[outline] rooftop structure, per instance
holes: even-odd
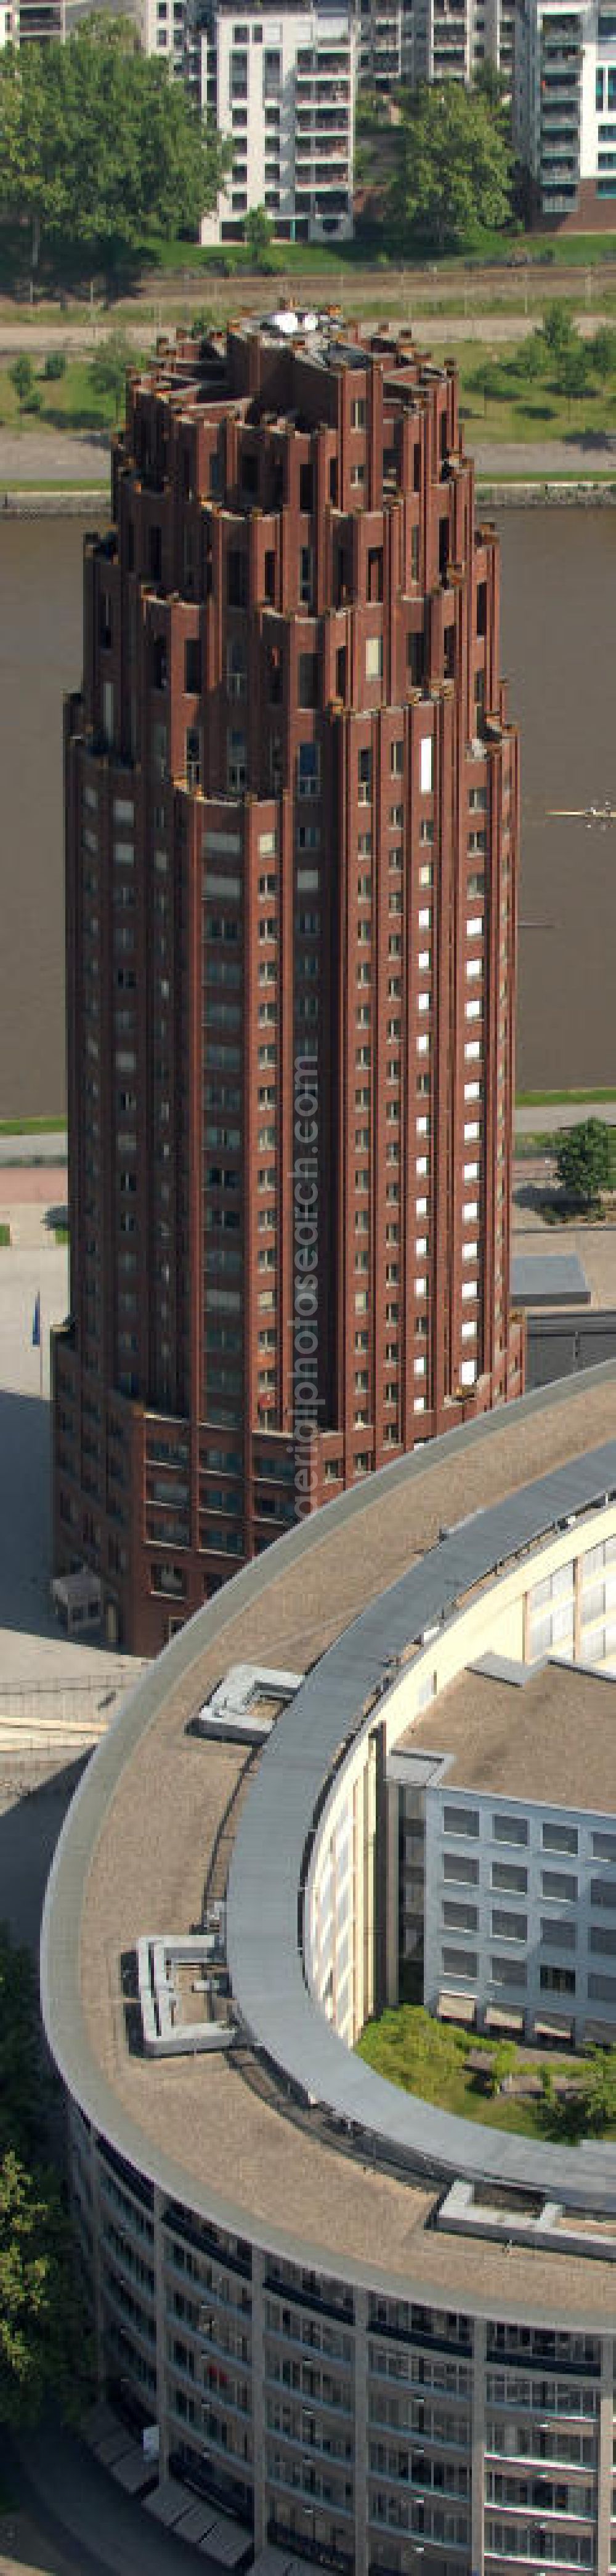
[[[612,1675],[552,1659],[537,1665],[511,1661],[508,1671],[490,1658],[472,1666],[438,1696],[438,1705],[413,1721],[408,1740],[414,1752],[427,1748],[446,1757],[445,1785],[522,1801],[591,1810],[599,1809],[616,1765],[616,1692]]]
[[[581,2152],[459,2121],[399,2092],[358,2060],[348,2042],[385,1994],[404,1941],[398,1838],[391,1829],[405,1763],[420,1762],[429,1736],[438,1753],[467,1691],[469,1723],[504,1690],[550,1729],[559,1674],[552,1662],[517,1685],[504,1671],[563,1650],[552,1632],[565,1602],[564,1566],[575,1606],[569,1650],[576,1663],[609,1661],[611,1551],[616,1533],[616,1368],[520,1401],[398,1462],[342,1498],[241,1573],[142,1677],[89,1768],[60,1841],[47,1901],[42,1968],[47,2032],[70,2095],[75,2227],[94,2295],[105,2394],[158,2426],[162,2513],[169,2478],[230,2512],[258,2555],[268,2543],[357,2576],[388,2568],[410,2576],[420,2555],[435,2576],[505,2576],[507,2566],[609,2568],[616,2529],[611,2484],[616,2407],[611,2318],[616,2257],[616,2145],[597,2140]],[[128,2045],[119,1964],[147,1931],[157,1950],[162,2010],[181,1941],[198,1921],[223,1935],[234,2040],[163,2067]],[[191,1727],[197,1709],[238,1662],[306,1674],[260,1749],[200,1740]],[[573,1759],[573,1717],[597,1751],[613,1683],[581,1669],[563,1671],[563,1757]],[[608,1742],[600,1787],[605,1835],[616,1809]],[[554,1921],[567,1922],[570,1892],[545,1897]],[[525,1816],[542,1773],[518,1781]],[[581,1775],[562,1779],[561,1822]],[[610,1926],[590,1892],[587,1921]]]
[[[329,314],[281,310],[199,343],[162,344],[155,364],[130,383],[127,424],[114,456],[114,527],[86,544],[84,686],[67,711],[67,929],[71,1317],[55,1344],[55,1550],[58,1575],[84,1563],[101,1578],[108,1631],[146,1653],[284,1526],[417,1441],[521,1392],[524,1330],[508,1299],[519,802],[518,747],[499,667],[499,545],[492,526],[475,526],[472,468],[463,453],[455,370],[432,366],[405,335],[362,334]]]

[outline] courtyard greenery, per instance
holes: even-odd
[[[587,2135],[604,2136],[616,2134],[616,2049],[593,2049],[583,2056],[538,2051],[511,2041],[487,2039],[453,2024],[434,2021],[423,2007],[403,2004],[367,2024],[358,2043],[358,2053],[379,2075],[442,2109],[496,2128],[543,2140],[575,2143]]]
[[[601,1192],[613,1188],[616,1159],[616,1139],[608,1123],[595,1116],[591,1117],[564,1131],[559,1141],[556,1154],[556,1166],[558,1179],[567,1197],[586,1209],[599,1199]]]

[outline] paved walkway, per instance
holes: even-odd
[[[109,480],[109,442],[93,433],[80,435],[41,427],[17,432],[0,429],[0,516],[3,489],[12,482],[23,482],[35,487],[50,482],[60,486],[81,483],[88,489],[107,487]]]
[[[534,1106],[517,1107],[515,1113],[515,1135],[521,1137],[540,1134],[552,1134],[581,1124],[589,1118],[594,1117],[610,1125],[616,1123],[616,1101],[591,1101],[545,1103]]]
[[[88,436],[78,437],[49,428],[15,434],[0,429],[0,527],[3,491],[16,482],[27,486],[34,492],[55,484],[60,490],[83,484],[85,494],[109,487],[109,450],[105,443]],[[595,474],[616,477],[616,436],[560,439],[512,443],[490,439],[488,421],[485,435],[470,427],[466,438],[480,478],[559,479],[566,477],[584,480]]]
[[[41,1133],[26,1133],[4,1136],[0,1134],[0,1171],[5,1167],[14,1169],[20,1165],[35,1167],[39,1165],[66,1165],[67,1155],[66,1130]]]
[[[513,443],[490,440],[487,423],[485,435],[470,423],[466,433],[468,450],[472,454],[478,478],[514,478],[520,480],[539,478],[554,480],[573,478],[583,481],[597,475],[616,478],[616,436],[604,437],[594,433],[587,436]]]

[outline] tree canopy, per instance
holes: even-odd
[[[565,1131],[557,1149],[556,1164],[559,1181],[570,1197],[584,1205],[590,1204],[602,1189],[609,1186],[611,1170],[610,1132],[607,1123],[597,1118],[592,1117]]]
[[[397,166],[390,193],[391,214],[399,237],[412,236],[440,252],[467,243],[484,229],[504,226],[511,213],[511,159],[499,110],[483,95],[452,80],[441,86],[422,86],[408,95],[403,102],[398,138]]]
[[[16,2427],[36,2423],[46,2397],[53,2396],[68,2414],[73,2410],[79,2380],[83,2388],[89,2355],[73,2272],[70,2231],[56,2171],[42,2161],[48,2089],[41,2065],[36,1985],[29,1951],[12,1947],[6,1928],[0,1925],[0,2422]]]
[[[171,82],[165,65],[141,52],[135,27],[127,18],[92,15],[81,23],[67,41],[0,51],[0,209],[12,215],[28,214],[33,224],[33,257],[41,230],[52,245],[68,239],[88,258],[138,250],[147,235],[197,231],[202,214],[215,204],[226,166],[226,150],[213,122],[204,120],[182,84]]]

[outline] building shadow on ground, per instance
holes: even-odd
[[[28,1944],[37,1956],[44,1894],[54,1851],[69,1805],[89,1755],[68,1761],[61,1755],[55,1768],[49,1765],[43,1777],[33,1761],[6,1754],[0,1757],[0,1917],[8,1923],[13,1941]]]
[[[0,1629],[16,1630],[36,1636],[58,1636],[49,1593],[52,1566],[51,1501],[51,1415],[49,1402],[43,1397],[0,1389]]]

